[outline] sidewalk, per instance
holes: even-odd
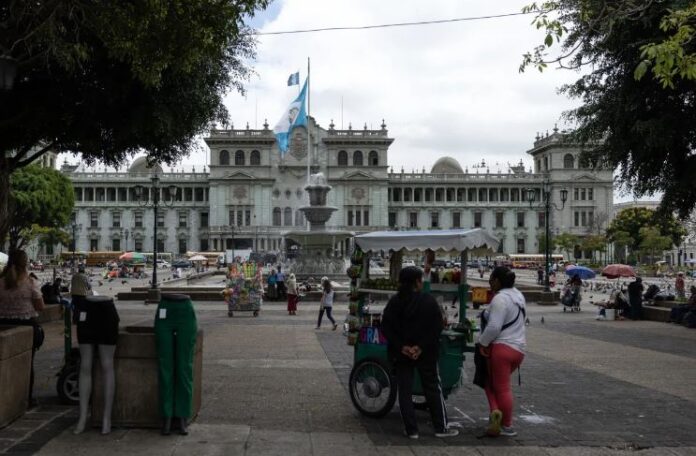
[[[76,419],[77,408],[53,405],[54,374],[60,363],[62,339],[58,328],[49,328],[47,344],[36,359],[42,381],[38,390],[42,405],[0,433],[0,454],[81,455],[223,455],[503,455],[507,454],[552,455],[620,454],[661,455],[696,455],[696,439],[690,427],[696,420],[691,384],[696,367],[696,334],[671,326],[646,322],[595,322],[589,313],[564,314],[557,308],[530,306],[529,353],[522,371],[523,387],[515,386],[517,425],[520,435],[512,439],[477,439],[485,425],[486,405],[481,391],[467,385],[447,401],[450,418],[462,426],[460,437],[444,440],[433,438],[426,413],[419,412],[421,439],[415,442],[401,437],[398,407],[380,421],[361,417],[352,406],[346,388],[352,353],[340,331],[331,331],[330,327],[314,332],[317,303],[301,303],[298,317],[289,317],[280,303],[266,304],[258,318],[244,314],[228,319],[222,304],[197,302],[198,323],[205,329],[202,409],[188,436],[161,437],[157,430],[115,429],[109,436],[101,436],[96,428],[76,437],[70,430]],[[151,322],[154,308],[134,303],[117,303],[123,324]],[[346,305],[336,305],[335,313],[340,322],[346,312]],[[671,344],[682,348],[678,354],[664,354]],[[640,342],[662,338],[667,344]],[[622,354],[608,358],[607,353]],[[467,359],[467,376],[471,366]]]

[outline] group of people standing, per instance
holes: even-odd
[[[389,301],[382,315],[382,330],[387,339],[389,356],[395,366],[399,405],[404,427],[404,434],[411,439],[419,439],[419,432],[412,398],[414,375],[417,370],[420,377],[436,437],[444,438],[458,435],[458,431],[449,426],[438,369],[440,335],[446,323],[439,305],[433,296],[422,292],[423,284],[423,271],[415,267],[407,267],[400,271],[398,292]],[[510,381],[511,374],[519,368],[524,358],[526,343],[526,306],[524,296],[514,287],[516,274],[506,267],[500,266],[494,268],[489,277],[490,288],[496,293],[489,307],[482,315],[482,329],[477,346],[478,356],[485,359],[485,380],[482,385],[489,404],[489,423],[485,433],[491,437],[516,435],[512,421],[513,397]]]

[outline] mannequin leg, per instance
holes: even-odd
[[[83,432],[86,425],[91,392],[92,382],[92,365],[94,350],[93,344],[80,344],[79,347],[81,357],[80,364],[79,387],[80,416],[76,427],[73,434],[79,434]]]
[[[114,364],[113,360],[116,347],[115,345],[99,345],[98,347],[104,383],[104,408],[102,424],[102,434],[108,434],[111,430],[111,422],[112,410],[115,388]]]

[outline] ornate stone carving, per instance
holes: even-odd
[[[248,196],[248,191],[246,187],[238,185],[233,188],[232,194],[235,199],[240,200],[244,199]]]
[[[305,130],[297,130],[293,132],[292,137],[290,143],[290,155],[299,160],[304,160],[307,156],[307,136]]]
[[[366,197],[366,190],[362,187],[354,187],[351,191],[351,195],[354,200],[360,201]]]

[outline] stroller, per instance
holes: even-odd
[[[579,286],[569,286],[565,288],[565,289],[561,298],[561,302],[563,306],[563,312],[570,310],[570,312],[581,312],[580,302],[581,304],[581,294]]]

